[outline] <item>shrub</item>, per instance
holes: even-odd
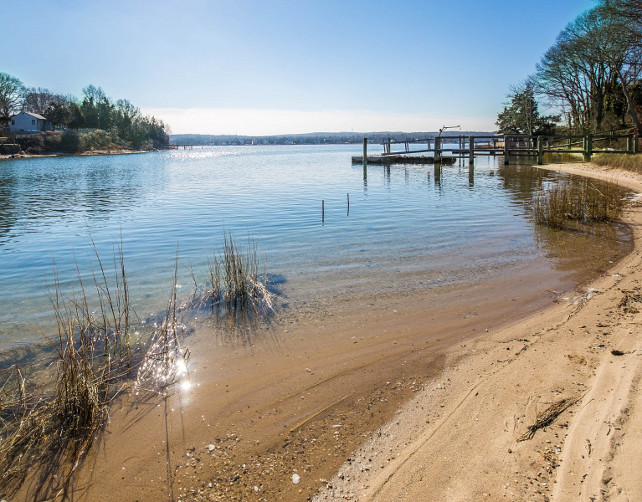
[[[62,152],[67,153],[77,153],[81,151],[81,141],[79,133],[75,131],[65,131],[62,135],[59,147]]]

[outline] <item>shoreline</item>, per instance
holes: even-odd
[[[120,155],[139,154],[170,150],[171,148],[158,150],[131,150],[127,149],[119,150],[93,150],[72,154],[57,152],[42,154],[29,154],[25,153],[9,154],[0,155],[0,160],[17,160],[24,159],[45,158],[68,157],[96,156],[111,155]]]
[[[444,371],[397,412],[394,420],[386,424],[347,461],[313,500],[319,501],[340,500],[538,500],[542,501],[635,500],[642,491],[638,469],[642,462],[642,395],[640,391],[642,344],[638,337],[642,306],[642,207],[636,201],[623,218],[634,230],[634,250],[604,275],[589,284],[584,295],[569,303],[556,305],[503,328],[476,337],[448,351]],[[542,167],[618,183],[642,194],[642,176],[629,172],[583,164],[579,165],[551,165]],[[531,439],[524,438],[540,416],[564,398],[576,402],[556,416],[550,425],[537,429]]]

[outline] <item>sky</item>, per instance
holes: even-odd
[[[126,98],[147,113],[168,123],[172,133],[263,135],[317,132],[434,131],[445,125],[460,125],[462,130],[491,131],[512,86],[526,78],[563,28],[585,10],[594,6],[595,0],[399,0],[395,2],[375,0],[1,0],[4,48],[0,53],[0,71],[18,77],[27,87],[43,87],[55,92],[82,97],[82,89],[90,84],[101,87],[111,99]]]

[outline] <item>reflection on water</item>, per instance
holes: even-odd
[[[133,155],[10,160],[0,162],[0,349],[41,340],[39,332],[47,332],[52,322],[46,291],[54,256],[63,288],[74,286],[77,262],[82,271],[92,253],[90,233],[103,260],[109,261],[114,247],[122,237],[131,295],[140,318],[152,317],[164,308],[178,244],[179,264],[179,292],[206,281],[207,257],[218,250],[225,229],[240,237],[251,235],[257,242],[267,272],[288,278],[282,289],[283,301],[295,309],[303,305],[329,307],[341,300],[357,301],[373,291],[404,294],[484,278],[520,267],[557,269],[562,282],[582,280],[588,258],[602,260],[590,269],[602,268],[627,249],[628,229],[611,226],[590,236],[562,234],[534,227],[527,212],[534,193],[562,175],[523,166],[505,166],[491,157],[478,158],[472,168],[464,158],[452,166],[352,166],[350,156],[359,153],[357,144],[336,146],[222,147]],[[323,225],[319,224],[319,208],[324,200]],[[349,211],[345,194],[350,193]],[[241,333],[237,341],[251,335]]]

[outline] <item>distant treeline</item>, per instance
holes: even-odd
[[[43,134],[41,139],[29,138],[27,142],[27,148],[73,153],[95,149],[123,149],[146,150],[167,148],[169,144],[168,128],[161,120],[141,114],[140,109],[125,99],[111,100],[101,88],[90,85],[83,89],[83,95],[81,99],[69,95],[57,94],[43,88],[26,88],[18,78],[0,72],[0,129],[7,129],[12,116],[22,111],[34,113],[45,117],[52,125],[54,133]]]
[[[196,146],[205,145],[221,146],[230,145],[312,145],[335,144],[361,144],[364,138],[368,138],[368,143],[382,144],[390,138],[392,142],[414,141],[437,136],[440,132],[414,132],[410,133],[396,132],[371,132],[367,133],[343,132],[336,133],[317,133],[263,136],[214,135],[184,134],[170,135],[170,142],[175,145],[192,145]],[[442,136],[492,135],[494,132],[464,131],[443,131]]]

